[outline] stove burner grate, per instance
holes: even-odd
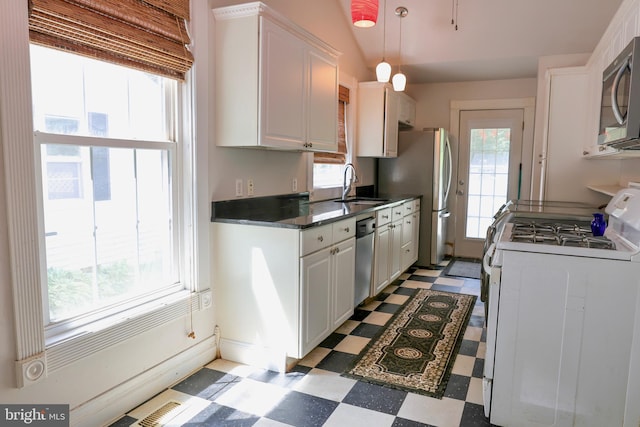
[[[564,223],[548,222],[539,222],[533,221],[514,221],[511,233],[511,241],[516,242],[547,244],[561,246],[581,247],[603,249],[615,249],[615,244],[607,238],[603,236],[593,237],[589,222]]]

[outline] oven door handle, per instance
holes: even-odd
[[[483,257],[483,266],[484,270],[488,275],[491,270],[491,267],[489,263],[490,258],[492,257],[495,251],[495,244],[493,241],[489,246]]]

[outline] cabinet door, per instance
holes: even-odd
[[[413,258],[415,254],[415,246],[413,240],[414,233],[413,222],[413,215],[408,215],[403,218],[402,235],[401,264],[401,270],[403,271],[407,269],[413,262]]]
[[[308,53],[308,75],[309,83],[307,123],[307,140],[308,148],[317,151],[338,151],[338,125],[337,121],[338,109],[338,68],[335,59],[324,54],[320,51],[311,48]]]
[[[305,92],[306,74],[306,43],[276,24],[262,17],[262,29],[261,33],[262,51],[259,74],[261,95],[260,122],[261,134],[259,140],[261,145],[283,148],[302,148],[306,137],[306,96]]]
[[[398,121],[403,124],[409,126],[414,126],[415,123],[416,109],[415,101],[403,92],[399,93]]]
[[[398,111],[399,107],[398,102],[398,96],[392,88],[387,87],[385,90],[385,96],[386,100],[385,104],[384,127],[384,157],[397,157],[398,149]]]
[[[375,239],[375,259],[374,280],[374,284],[371,295],[373,297],[379,293],[389,284],[390,272],[390,265],[389,260],[391,252],[390,253],[391,231],[390,224],[386,224],[376,230]]]
[[[300,285],[300,296],[301,300],[300,315],[300,351],[299,358],[303,357],[323,340],[331,331],[330,285],[332,278],[331,265],[332,257],[331,252],[332,248],[327,248],[301,258],[300,259],[300,272],[301,276]]]
[[[419,205],[417,210],[412,216],[412,220],[413,234],[412,238],[413,244],[413,250],[412,259],[410,264],[412,264],[418,260],[418,252],[420,241],[420,212]]]
[[[333,293],[333,317],[332,330],[338,327],[352,315],[354,311],[355,271],[355,238],[352,238],[339,244],[334,247],[333,264],[333,281],[332,285]]]
[[[401,219],[392,223],[391,232],[391,237],[390,272],[390,283],[398,277],[399,277],[402,272],[401,267],[401,261],[403,220]]]

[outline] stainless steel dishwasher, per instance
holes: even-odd
[[[369,217],[360,220],[356,222],[356,257],[355,280],[355,291],[354,306],[357,306],[365,300],[370,295],[372,275],[372,270],[374,243],[375,218]]]

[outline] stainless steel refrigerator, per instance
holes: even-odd
[[[451,150],[447,131],[441,128],[419,130],[399,131],[398,154],[397,158],[382,159],[378,160],[377,188],[378,194],[389,194],[406,195],[413,194],[422,196],[421,205],[420,233],[417,265],[426,266],[438,264],[443,260],[446,250],[445,246],[447,223],[450,213],[447,207],[447,201],[451,186],[452,163]]]

